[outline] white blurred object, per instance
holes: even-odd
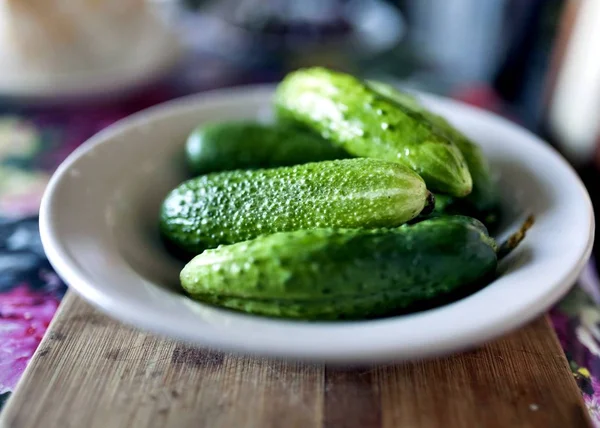
[[[162,74],[173,64],[179,52],[177,43],[167,27],[146,0],[0,0],[0,95],[38,98],[39,97],[104,95],[139,85]]]
[[[599,53],[600,39],[600,0],[571,0],[573,25],[569,32],[562,60],[558,66],[556,81],[549,109],[549,125],[562,152],[574,162],[586,162],[594,156],[597,139],[600,135],[600,57]]]

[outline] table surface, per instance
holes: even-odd
[[[107,427],[150,428],[223,427],[373,428],[386,427],[459,428],[466,427],[561,428],[592,427],[591,421],[565,357],[546,317],[542,317],[520,330],[476,350],[445,358],[410,363],[347,368],[243,357],[191,347],[181,342],[164,339],[129,328],[102,315],[69,291],[17,390],[0,416],[0,427]]]
[[[214,58],[190,56],[168,79],[129,98],[113,104],[57,107],[40,107],[0,103],[0,408],[6,402],[39,344],[64,295],[66,287],[54,272],[45,257],[39,238],[37,216],[41,195],[52,172],[68,154],[97,131],[119,119],[141,109],[178,96],[215,87],[269,81],[273,77],[271,72],[249,74],[239,78]],[[573,376],[579,387],[592,420],[600,428],[600,308],[600,286],[595,266],[589,263],[578,283],[568,295],[550,311],[550,318],[568,362]],[[202,68],[202,79],[196,73]]]

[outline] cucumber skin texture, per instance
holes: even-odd
[[[346,152],[318,136],[303,130],[280,124],[263,124],[256,122],[241,120],[205,124],[198,127],[191,133],[186,142],[186,161],[191,172],[197,175],[230,170],[266,168],[293,165],[319,161],[341,159],[351,157]]]
[[[186,181],[171,192],[165,199],[161,208],[160,221],[161,233],[169,246],[194,255],[206,249],[247,240],[263,234],[302,229],[331,227],[340,228],[370,228],[399,226],[417,216],[428,203],[430,193],[421,177],[401,164],[366,158],[328,161],[269,169],[239,170],[205,175]]]
[[[424,119],[423,115],[400,105],[379,94],[351,75],[336,72],[319,67],[314,67],[289,73],[277,87],[274,99],[276,114],[281,121],[298,123],[313,130],[354,156],[376,158],[403,163],[422,176],[430,190],[464,197],[472,191],[472,180],[464,158],[459,149],[441,132]]]
[[[430,219],[414,224],[391,229],[360,230],[320,229],[279,233],[207,251],[191,260],[181,272],[180,279],[185,292],[196,300],[240,311],[267,316],[313,320],[373,318],[408,310],[429,301],[436,301],[475,284],[481,284],[495,273],[497,262],[495,241],[488,235],[484,226],[475,219],[461,216],[450,216]]]
[[[498,222],[500,213],[500,199],[498,190],[491,173],[491,168],[480,147],[456,128],[443,117],[428,110],[413,96],[385,83],[377,81],[369,81],[368,85],[374,90],[395,102],[420,113],[434,125],[438,127],[459,149],[463,155],[472,177],[473,185],[472,192],[464,198],[449,201],[447,214],[460,212],[477,217],[487,225],[491,226]],[[442,201],[441,195],[436,195],[438,201]],[[445,211],[436,208],[437,213]]]

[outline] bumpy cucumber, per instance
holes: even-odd
[[[350,157],[345,151],[314,134],[303,130],[281,124],[265,124],[249,121],[231,121],[227,122],[212,123],[199,126],[190,135],[186,143],[186,159],[190,170],[196,175],[238,169],[249,169],[288,166],[305,163],[346,158]]]
[[[314,320],[323,319],[355,319],[382,316],[402,311],[409,311],[432,302],[440,303],[455,293],[481,285],[496,271],[498,247],[481,223],[474,219],[460,216],[429,219],[416,224],[390,229],[360,230],[318,229],[279,233],[203,252],[188,263],[182,271],[180,277],[183,288],[194,299],[236,310],[263,315]]]
[[[239,170],[205,175],[185,182],[171,192],[164,201],[161,212],[161,229],[164,237],[171,246],[193,254],[223,244],[230,244],[253,238],[263,234],[302,229],[331,227],[340,228],[364,228],[393,227],[409,221],[423,211],[426,206],[432,210],[431,194],[420,176],[401,164],[373,159],[358,158],[352,159],[328,161],[269,169]]]
[[[464,158],[460,151],[437,126],[433,126],[421,113],[403,106],[378,93],[353,76],[317,67],[294,71],[287,75],[277,88],[275,96],[275,104],[277,115],[281,120],[298,123],[310,128],[355,156],[376,158],[403,163],[421,175],[431,190],[456,196],[465,196],[472,191],[472,179]]]
[[[489,226],[497,222],[499,214],[499,193],[495,182],[492,176],[490,165],[478,145],[457,129],[443,117],[428,110],[413,96],[386,83],[375,81],[369,81],[368,85],[374,90],[406,108],[421,114],[442,132],[459,148],[465,159],[473,181],[473,191],[464,198],[448,201],[446,213],[456,213],[460,212],[477,217]],[[441,207],[436,206],[436,211],[443,212]],[[442,202],[442,198],[438,198],[438,202]]]

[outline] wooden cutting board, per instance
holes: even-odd
[[[105,317],[69,292],[15,392],[1,415],[0,426],[14,428],[37,427],[83,428],[156,427],[180,428],[195,427],[220,428],[263,427],[282,428],[461,427],[532,427],[551,428],[592,427],[589,417],[562,350],[547,319],[542,317],[516,333],[474,351],[447,358],[401,365],[370,366],[359,369],[344,369],[243,357],[195,348],[134,330]]]

